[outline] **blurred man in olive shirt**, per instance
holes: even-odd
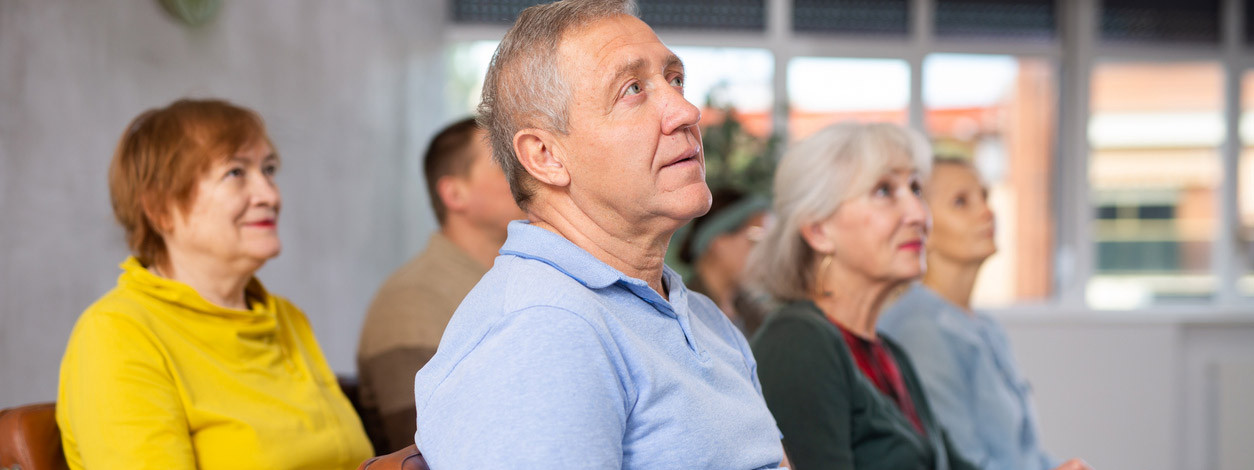
[[[433,355],[448,321],[464,297],[491,266],[506,236],[506,226],[510,220],[525,218],[513,199],[503,172],[492,160],[485,134],[470,117],[447,126],[432,140],[424,157],[424,171],[431,203],[441,226],[431,237],[426,249],[392,274],[380,288],[367,312],[357,354],[360,396],[367,428],[375,438],[376,451],[383,455],[412,444],[416,425],[413,383],[415,374]]]

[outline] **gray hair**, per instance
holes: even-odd
[[[751,278],[770,294],[781,300],[805,299],[813,289],[815,252],[801,236],[800,227],[828,218],[847,200],[871,190],[880,178],[889,173],[904,157],[924,177],[930,171],[931,163],[930,145],[920,133],[894,124],[845,122],[828,126],[790,148],[783,156],[776,171],[773,187],[773,220],[764,239],[756,245],[750,255],[749,266]]]
[[[533,127],[563,134],[568,133],[568,109],[569,85],[559,71],[557,52],[562,38],[569,30],[585,27],[596,21],[622,15],[638,16],[634,0],[566,0],[530,7],[524,10],[499,44],[486,75],[477,117],[480,126],[488,131],[494,159],[505,172],[515,201],[524,209],[533,194],[533,180],[520,163],[513,147],[513,136],[523,128]]]

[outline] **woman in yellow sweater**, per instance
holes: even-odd
[[[57,414],[66,456],[71,468],[249,469],[354,468],[373,453],[357,415],[338,387],[303,313],[287,300],[269,293],[252,274],[281,250],[276,230],[281,200],[274,178],[279,162],[257,113],[219,100],[181,100],[140,115],[125,129],[109,171],[110,198],[133,255],[124,262],[117,286],[84,311],[72,333],[61,367]]]

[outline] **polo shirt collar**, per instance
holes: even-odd
[[[550,265],[589,288],[597,289],[610,286],[624,276],[618,271],[597,259],[589,253],[563,237],[547,230],[535,226],[523,220],[509,222],[507,239],[499,252],[503,255],[512,255],[543,262]]]
[[[503,255],[513,255],[546,263],[589,288],[594,289],[604,288],[621,281],[637,295],[651,302],[657,301],[663,304],[684,304],[687,294],[681,277],[668,267],[664,267],[663,277],[670,294],[671,302],[666,302],[642,280],[628,276],[600,260],[562,236],[531,224],[524,220],[515,220],[508,225],[508,236],[499,253]]]

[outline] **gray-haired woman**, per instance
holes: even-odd
[[[797,469],[855,468],[859,469],[976,468],[953,450],[934,417],[911,363],[899,346],[876,334],[876,324],[885,301],[923,272],[922,248],[928,229],[928,212],[920,196],[920,179],[930,171],[931,151],[922,135],[894,124],[838,123],[791,147],[780,163],[774,184],[774,209],[776,221],[750,256],[751,273],[765,289],[787,304],[767,320],[752,340],[764,396],[782,431],[786,452]]]

